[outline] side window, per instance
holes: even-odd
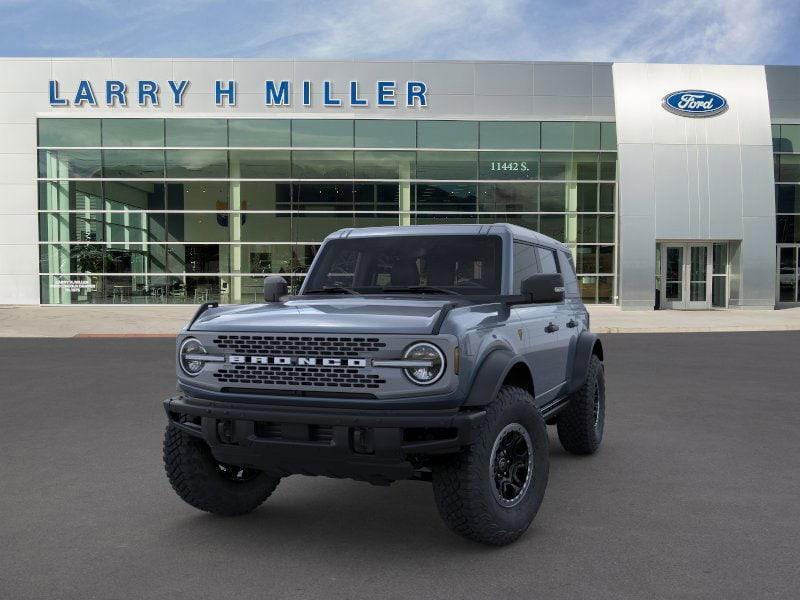
[[[564,278],[565,290],[567,297],[577,297],[579,294],[578,284],[575,272],[573,260],[571,254],[566,252],[559,252],[559,256],[561,265],[561,271]]]
[[[519,242],[514,242],[514,246],[513,267],[514,271],[513,294],[521,294],[521,284],[523,280],[530,276],[540,272],[536,252],[536,247],[531,245]]]
[[[555,252],[549,249],[541,247],[536,247],[541,267],[541,272],[547,274],[560,272],[559,270]]]

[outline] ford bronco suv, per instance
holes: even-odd
[[[176,339],[178,394],[164,402],[168,420],[164,445],[165,470],[176,493],[191,506],[216,514],[235,515],[251,512],[272,494],[282,477],[297,474],[352,478],[382,485],[404,478],[432,482],[435,500],[444,522],[458,534],[487,544],[508,544],[524,533],[538,511],[547,483],[549,466],[547,424],[555,424],[560,442],[569,453],[590,454],[597,450],[603,434],[605,402],[603,347],[589,329],[589,316],[581,300],[569,249],[557,241],[518,226],[498,225],[441,225],[347,229],[333,233],[323,242],[297,295],[287,296],[286,280],[275,275],[265,278],[263,305],[204,305]]]

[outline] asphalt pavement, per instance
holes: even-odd
[[[508,548],[487,548],[452,535],[438,518],[429,484],[404,481],[385,488],[357,482],[295,476],[282,481],[273,497],[251,515],[235,518],[212,517],[183,504],[167,483],[161,461],[161,441],[165,419],[160,401],[174,390],[173,341],[166,339],[0,339],[0,599],[224,598],[614,598],[797,598],[800,528],[800,332],[604,335],[608,395],[606,437],[598,455],[577,458],[563,452],[551,427],[551,478],[542,508],[528,533]]]

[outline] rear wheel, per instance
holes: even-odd
[[[458,534],[479,542],[495,545],[509,544],[521,536],[527,529],[538,511],[546,489],[549,467],[546,426],[529,393],[518,387],[503,386],[494,402],[487,407],[487,415],[482,423],[475,443],[456,454],[439,460],[434,466],[432,479],[435,499],[441,516],[447,525]]]
[[[557,415],[557,430],[559,439],[564,449],[571,453],[583,455],[596,453],[602,440],[604,428],[605,406],[605,385],[603,364],[596,355],[592,355],[588,366],[586,379],[580,389],[572,395],[567,406]]]
[[[258,470],[221,463],[215,460],[208,445],[202,440],[190,435],[171,424],[166,428],[164,444],[164,460],[167,476],[174,490],[184,501],[198,509],[216,514],[229,516],[245,514],[255,509],[269,497],[278,485],[280,478],[271,477]]]

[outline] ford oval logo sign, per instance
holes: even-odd
[[[675,114],[690,117],[707,117],[717,115],[727,110],[728,106],[727,100],[720,95],[712,92],[701,90],[684,90],[671,93],[665,96],[662,103],[665,109]]]

